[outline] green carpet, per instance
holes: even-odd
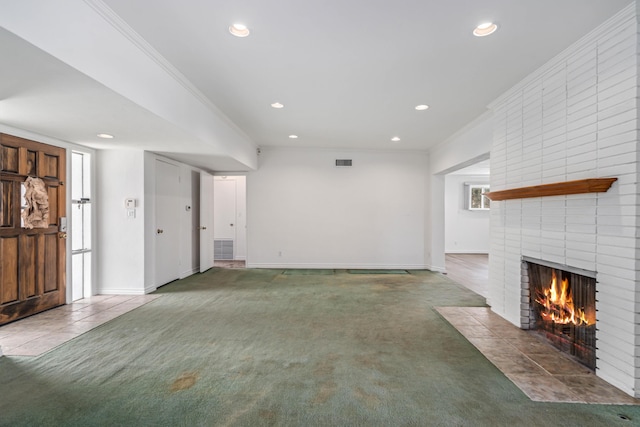
[[[640,423],[640,407],[542,403],[532,402],[435,311],[433,306],[481,306],[483,299],[441,275],[424,271],[395,275],[353,275],[338,271],[332,275],[288,275],[279,270],[214,269],[160,288],[162,297],[103,325],[37,358],[0,357],[0,426],[535,426],[631,426]],[[622,420],[621,413],[632,420]]]
[[[284,275],[333,275],[335,271],[332,269],[288,269],[283,272]]]

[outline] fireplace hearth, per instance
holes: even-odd
[[[570,271],[563,267],[558,268],[527,261],[529,288],[529,329],[543,336],[557,348],[569,354],[589,368],[595,370],[596,366],[596,278]]]

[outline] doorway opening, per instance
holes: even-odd
[[[489,189],[490,171],[489,158],[453,171],[444,176],[444,245],[446,270],[449,277],[484,297],[488,297],[488,256],[489,250],[490,200],[483,195]]]
[[[241,175],[233,176],[214,176],[214,198],[213,202],[214,220],[214,265],[219,267],[232,268],[244,268],[246,259],[246,176]]]

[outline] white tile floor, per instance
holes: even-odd
[[[0,327],[0,355],[11,356],[38,356],[104,323],[160,297],[159,295],[99,295],[77,301]]]

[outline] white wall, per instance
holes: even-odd
[[[445,272],[445,231],[443,226],[446,222],[444,209],[445,201],[445,175],[489,158],[493,136],[493,124],[491,114],[486,113],[429,152],[429,191],[427,197],[427,226],[425,235],[426,259],[426,265],[433,271]]]
[[[520,279],[521,257],[526,256],[597,272],[597,365],[596,374],[630,394],[640,397],[640,337],[638,331],[638,315],[640,304],[638,209],[639,155],[638,142],[638,30],[636,7],[632,4],[627,8],[509,91],[494,103],[494,141],[491,153],[491,191],[517,187],[598,177],[618,177],[617,181],[608,192],[513,200],[491,203],[490,302],[493,310],[515,324],[520,324],[521,310],[528,309],[528,301],[521,298]]]
[[[96,194],[97,238],[95,242],[95,248],[97,255],[97,291],[101,294],[145,294],[144,280],[145,276],[145,207],[144,184],[144,152],[137,150],[101,150],[96,153]],[[137,199],[136,218],[127,218],[124,202],[127,197]]]
[[[425,268],[424,245],[425,201],[428,164],[426,154],[414,152],[374,151],[347,151],[308,149],[263,149],[259,161],[259,169],[247,175],[248,267],[355,268]],[[353,167],[334,167],[337,158],[353,160]]]
[[[472,210],[466,209],[465,199],[467,195],[464,188],[465,183],[478,184],[489,184],[489,175],[460,175],[450,174],[445,177],[445,203],[444,207],[445,219],[445,253],[476,253],[489,254],[490,238],[489,234],[490,226],[490,216],[489,211],[481,210]]]
[[[154,290],[163,283],[156,283],[155,242],[155,165],[157,159],[170,160],[152,153],[133,150],[102,150],[97,152],[97,237],[96,241],[98,294],[144,294]],[[177,243],[180,248],[180,258],[176,260],[180,273],[180,277],[185,277],[198,271],[199,265],[198,215],[199,211],[199,171],[194,168],[171,160],[180,170],[180,191],[174,197],[180,223],[176,224],[179,230],[180,239]],[[135,219],[127,218],[124,203],[125,198],[135,198],[138,202]],[[187,211],[186,206],[192,207]]]
[[[430,170],[432,174],[446,174],[465,167],[478,163],[479,161],[488,159],[492,144],[493,138],[493,124],[491,110],[470,123],[451,137],[429,151],[430,157]]]

